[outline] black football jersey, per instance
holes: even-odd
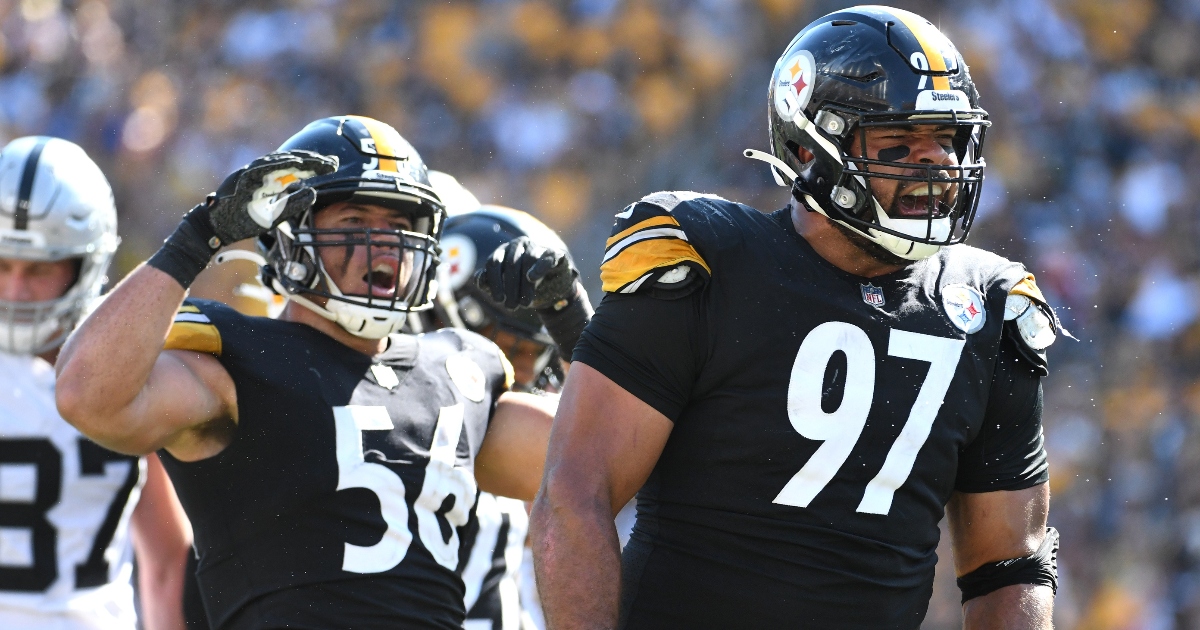
[[[236,385],[239,420],[233,440],[219,455],[187,464],[163,452],[163,461],[194,528],[198,559],[197,575],[206,610],[214,628],[459,628],[464,621],[461,534],[473,517],[477,491],[472,469],[496,400],[509,385],[511,369],[494,344],[469,332],[447,330],[423,335],[392,335],[388,350],[375,357],[366,356],[305,325],[242,315],[218,302],[187,301],[176,317],[165,347],[213,353]]]
[[[667,416],[675,425],[657,465],[638,497],[638,520],[623,556],[622,626],[626,628],[919,628],[931,594],[940,520],[952,491],[978,492],[1029,488],[1048,479],[1040,426],[1039,353],[1020,350],[1004,311],[1011,291],[1041,297],[1022,266],[969,246],[953,246],[893,274],[869,279],[853,276],[824,261],[794,229],[787,208],[769,215],[719,198],[686,193],[657,193],[619,213],[601,269],[606,294],[574,355]]]

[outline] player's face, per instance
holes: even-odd
[[[0,258],[0,300],[11,302],[43,302],[61,298],[75,281],[78,269],[78,261],[69,259],[58,261],[33,261],[5,258]]]
[[[318,230],[348,230],[344,233],[322,234],[317,236],[317,242],[331,242],[350,241],[343,247],[316,247],[326,271],[344,295],[404,300],[405,295],[397,295],[398,291],[402,293],[413,273],[413,251],[402,247],[402,236],[387,231],[412,231],[412,220],[399,210],[376,205],[353,202],[339,202],[322,209],[314,216],[314,227]],[[363,243],[363,230],[368,228],[385,232],[372,233],[370,247]]]
[[[941,125],[910,125],[891,127],[869,127],[864,130],[867,159],[918,165],[958,166],[958,160],[953,148],[955,127]],[[935,218],[948,215],[958,195],[958,184],[951,181],[938,182],[937,179],[950,180],[952,175],[946,171],[935,171],[933,186],[924,181],[903,181],[881,178],[868,178],[874,196],[891,218],[929,218],[931,207]],[[868,172],[916,177],[923,179],[928,176],[928,170],[921,168],[888,167],[871,165]],[[861,155],[861,144],[856,138],[853,149],[854,155]]]
[[[543,344],[520,337],[506,331],[497,329],[493,326],[488,326],[480,332],[494,341],[509,360],[514,370],[514,378],[516,383],[532,383],[536,376],[534,372],[538,360],[547,347]]]

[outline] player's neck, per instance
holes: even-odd
[[[314,328],[341,343],[365,355],[374,356],[386,350],[387,344],[387,338],[377,340],[361,338],[351,334],[336,323],[293,301],[289,301],[280,316],[280,320],[304,324]]]
[[[898,271],[905,266],[884,263],[869,254],[855,244],[826,217],[820,213],[808,211],[803,205],[793,201],[790,206],[791,217],[793,226],[799,235],[806,240],[818,255],[836,267],[857,276],[870,278]]]

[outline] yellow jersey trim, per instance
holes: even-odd
[[[689,242],[673,239],[654,239],[642,241],[632,244],[601,266],[602,289],[606,292],[616,292],[654,270],[672,267],[688,262],[698,265],[711,275],[711,269]]]

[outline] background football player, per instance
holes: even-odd
[[[769,214],[707,194],[663,192],[648,196],[619,213],[600,268],[606,296],[576,349],[550,444],[544,482],[530,519],[543,605],[552,628],[599,628],[727,627],[918,628],[929,604],[941,517],[948,516],[967,627],[1050,628],[1058,533],[1046,529],[1048,475],[1042,440],[1040,376],[1046,374],[1045,350],[1057,333],[1054,316],[1023,266],[965,245],[983,179],[982,143],[988,121],[966,66],[953,44],[929,22],[911,13],[877,6],[852,8],[825,16],[799,32],[776,64],[769,93],[771,155],[756,153],[792,191],[788,207]],[[637,491],[640,510],[632,538],[620,559],[611,516]]]
[[[516,283],[515,295],[535,293],[547,273],[563,273],[577,282],[578,275],[564,242],[549,228],[526,212],[494,205],[481,206],[476,202],[467,212],[452,212],[441,240],[440,286],[450,292],[450,305],[433,309],[444,322],[455,320],[492,340],[504,351],[514,368],[514,389],[549,396],[556,405],[558,389],[567,368],[558,347],[573,347],[583,326],[567,332],[568,338],[560,345],[542,323],[543,313],[527,308],[508,309],[502,304],[506,281]],[[540,629],[544,624],[532,577],[532,562],[526,546],[527,516],[525,503],[481,493],[478,509],[479,528],[471,543],[470,559],[463,571],[468,609],[466,627],[516,628],[518,623]],[[497,303],[484,277],[490,264],[496,271],[490,281],[500,283],[496,288]],[[590,316],[590,304],[585,299],[575,304],[585,318]],[[524,267],[527,274],[504,273],[503,263],[507,258],[512,269]],[[556,264],[539,265],[532,279],[528,273],[543,256]]]
[[[59,416],[54,406],[54,364],[63,340],[102,289],[107,268],[117,245],[116,216],[111,189],[103,174],[79,146],[59,138],[27,137],[15,139],[0,151],[0,552],[0,627],[30,629],[135,628],[130,538],[137,551],[142,626],[149,629],[182,628],[180,598],[184,560],[191,539],[169,481],[155,455],[142,459],[112,452],[83,437]]]
[[[158,253],[124,280],[66,344],[60,366],[59,407],[81,430],[114,449],[135,453],[159,449],[194,528],[199,561],[198,578],[210,621],[217,628],[459,628],[464,621],[463,586],[459,577],[461,530],[471,521],[477,488],[529,500],[538,486],[551,413],[537,397],[509,392],[511,368],[494,344],[468,331],[448,330],[418,336],[396,335],[409,314],[428,307],[444,210],[417,152],[388,125],[369,118],[345,116],[314,121],[272,153],[233,173],[206,201],[192,210]],[[222,245],[258,236],[266,253],[264,282],[290,300],[278,320],[243,316],[215,302],[183,301],[187,287]]]

